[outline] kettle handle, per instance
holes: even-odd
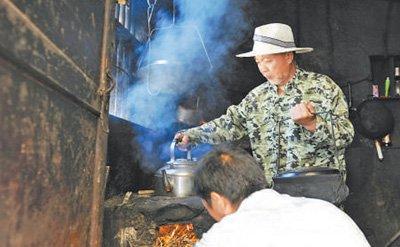
[[[170,146],[170,161],[173,162],[175,161],[175,148],[177,141],[178,140],[173,140]],[[188,146],[187,151],[187,158],[188,160],[192,160],[192,158],[190,146]]]

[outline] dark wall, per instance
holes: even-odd
[[[400,54],[400,20],[398,16],[400,12],[400,3],[396,1],[362,0],[317,0],[313,1],[305,0],[271,0],[267,1],[252,1],[245,10],[252,27],[274,22],[282,22],[288,24],[293,28],[297,45],[315,48],[314,52],[305,54],[298,54],[297,60],[301,67],[331,76],[339,85],[345,85],[347,81],[356,81],[369,77],[371,72],[369,56],[374,55]],[[241,65],[227,77],[237,79],[233,81],[229,80],[232,85],[226,84],[227,88],[234,88],[235,92],[240,91],[244,94],[263,81],[252,59],[235,58],[231,58],[240,61]],[[359,103],[370,91],[369,83],[362,83],[354,86],[355,103]],[[251,50],[253,29],[248,32],[247,39],[237,47],[237,52]]]
[[[108,153],[107,162],[110,166],[110,172],[108,178],[106,192],[106,198],[125,193],[129,191],[136,192],[140,189],[151,189],[153,185],[153,178],[155,171],[164,164],[159,158],[159,148],[158,143],[152,141],[152,137],[154,138],[157,134],[155,132],[123,119],[110,115],[109,121],[110,129],[108,141]]]

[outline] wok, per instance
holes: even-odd
[[[379,160],[382,161],[383,157],[379,140],[393,131],[394,125],[394,118],[391,112],[381,100],[374,98],[370,99],[367,99],[360,103],[357,107],[355,111],[351,112],[352,116],[351,115],[356,131],[363,136],[369,139],[374,140]]]

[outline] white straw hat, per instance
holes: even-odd
[[[253,57],[259,55],[264,55],[282,53],[288,52],[305,53],[313,51],[313,48],[307,47],[296,47],[294,40],[293,33],[291,27],[285,24],[279,23],[272,23],[264,25],[255,28],[254,37],[253,36],[254,43],[252,51],[235,55],[238,57]]]

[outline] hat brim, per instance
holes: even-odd
[[[284,48],[277,50],[272,50],[274,51],[269,50],[259,51],[252,51],[244,53],[238,54],[237,53],[236,57],[252,57],[262,55],[267,55],[283,53],[289,52],[302,53],[307,53],[313,51],[313,48],[309,47],[295,47],[291,48]]]

